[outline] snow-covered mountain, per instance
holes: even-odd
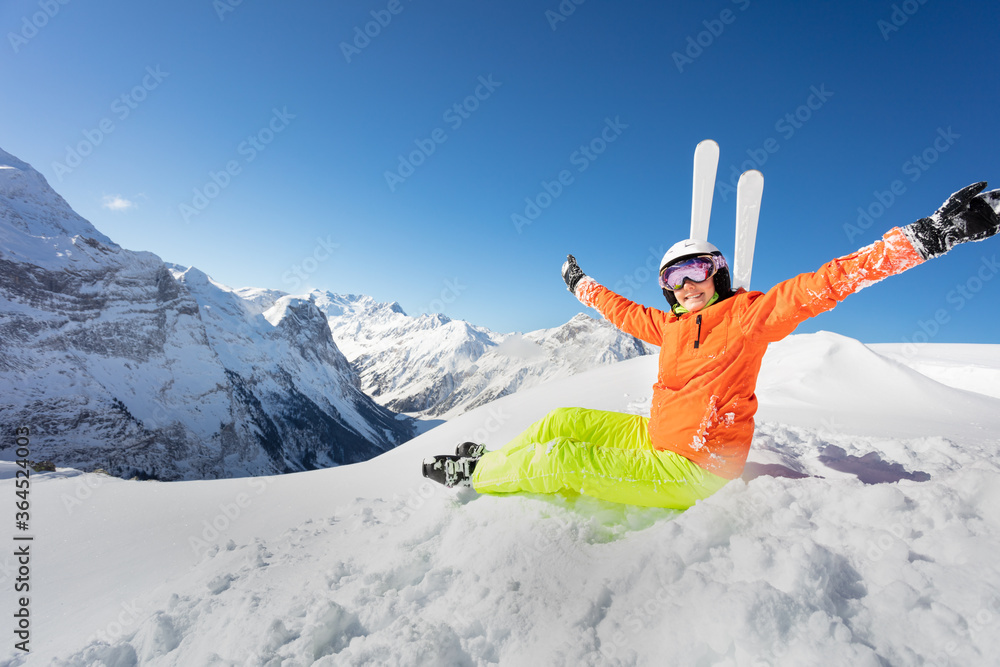
[[[1000,400],[968,390],[1000,372],[1000,346],[878,346],[890,359],[851,339],[825,333],[789,337],[767,351],[758,384],[759,418],[747,474],[683,513],[607,503],[572,495],[483,496],[446,490],[421,478],[417,466],[424,456],[440,453],[493,420],[497,427],[486,444],[500,447],[551,408],[569,405],[646,414],[658,360],[645,356],[531,388],[469,412],[371,461],[351,466],[264,478],[167,484],[121,480],[67,470],[33,476],[32,495],[39,539],[32,546],[31,655],[20,654],[10,641],[0,649],[0,663],[16,666],[158,665],[457,665],[828,667],[949,665],[995,667],[1000,644]],[[17,561],[12,549],[0,561],[0,592],[12,601]],[[0,464],[0,497],[14,497],[14,464]],[[931,365],[945,385],[913,370]]]
[[[12,433],[16,426],[32,428],[32,457],[83,469],[103,468],[115,474],[184,479],[269,474],[356,462],[388,450],[413,434],[413,423],[376,404],[359,389],[359,380],[333,341],[325,316],[310,301],[284,297],[262,312],[197,269],[167,265],[154,254],[124,250],[75,213],[29,165],[0,150],[0,432]]]
[[[502,334],[438,314],[409,317],[397,303],[380,303],[370,297],[315,291],[306,296],[326,313],[335,340],[360,376],[362,389],[383,405],[397,411],[449,418],[525,388],[601,366],[652,353],[656,349],[622,332],[608,322],[579,314],[560,327],[521,334]],[[280,297],[280,292],[247,289],[239,293],[261,309]]]

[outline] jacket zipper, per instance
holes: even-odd
[[[697,334],[696,339],[694,343],[694,348],[698,350],[700,343],[701,329],[702,319],[702,315],[698,314],[696,317],[697,329]]]

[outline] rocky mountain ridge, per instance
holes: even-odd
[[[302,297],[310,299],[326,315],[334,338],[360,378],[361,388],[383,405],[397,411],[427,417],[450,418],[524,388],[601,366],[655,352],[653,347],[617,329],[608,322],[580,314],[559,327],[525,333],[499,333],[439,314],[407,315],[397,302],[379,302],[370,296],[338,294],[316,290]],[[237,291],[262,308],[275,301],[281,293],[249,289]]]
[[[361,461],[388,450],[412,436],[413,422],[380,406],[359,390],[359,380],[333,341],[325,316],[309,301],[286,299],[265,313],[256,312],[240,296],[197,269],[168,265],[152,253],[123,250],[72,210],[31,166],[0,150],[0,378],[0,432],[12,434],[17,427],[30,428],[32,457],[82,469],[102,468],[114,474],[172,480],[271,474]]]

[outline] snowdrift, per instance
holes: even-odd
[[[446,490],[420,479],[417,462],[473,436],[497,448],[550,408],[570,405],[641,413],[648,410],[656,358],[638,358],[517,393],[456,418],[367,463],[274,477],[172,483],[132,482],[65,469],[33,478],[32,652],[26,656],[6,646],[0,655],[13,665],[839,665],[993,665],[1000,654],[1000,572],[995,566],[1000,539],[1000,399],[954,387],[967,375],[967,359],[947,363],[947,350],[894,351],[894,360],[833,333],[792,337],[769,350],[759,386],[760,416],[752,460],[759,469],[684,513],[615,505],[575,496],[492,497]],[[4,599],[12,599],[14,558],[5,557]],[[0,495],[13,498],[12,465],[6,464]],[[933,358],[937,380],[913,370]]]

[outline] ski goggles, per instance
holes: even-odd
[[[670,291],[680,290],[685,280],[697,283],[702,282],[715,275],[718,270],[726,266],[724,258],[711,255],[701,255],[678,262],[667,267],[660,274],[659,283],[661,287]]]

